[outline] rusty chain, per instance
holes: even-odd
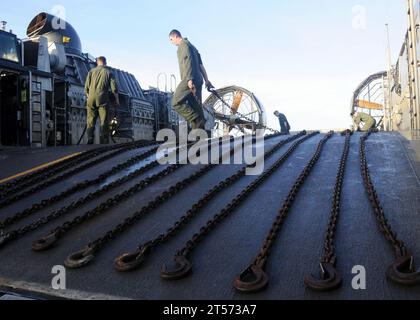
[[[225,189],[232,185],[246,174],[246,170],[247,166],[245,166],[210,190],[198,201],[171,227],[164,233],[158,236],[154,239],[138,246],[137,250],[132,253],[123,254],[115,260],[115,265],[116,269],[123,272],[130,271],[136,269],[145,262],[146,256],[150,255],[151,251],[157,247],[169,241],[173,237],[180,232],[182,228],[188,224],[196,215],[198,215],[203,208],[208,203],[217,195]],[[273,155],[274,153],[287,144],[292,142],[305,135],[306,135],[306,131],[284,140],[277,144],[264,154],[264,158],[267,159]]]
[[[184,247],[177,252],[171,264],[164,265],[161,270],[161,278],[168,280],[178,280],[187,276],[192,271],[192,266],[188,259],[188,257],[208,233],[214,229],[225,219],[231,214],[234,213],[241,203],[249,196],[266,180],[275,172],[279,169],[282,164],[286,161],[301,144],[320,133],[318,132],[314,132],[295,142],[274,164],[255,180],[250,184],[222,210],[218,213],[189,240]]]
[[[151,185],[157,182],[180,169],[185,165],[176,164],[169,167],[161,172],[143,180],[128,190],[117,195],[105,201],[82,215],[76,217],[72,220],[64,223],[60,226],[51,231],[45,236],[34,242],[32,248],[35,251],[44,251],[50,249],[52,246],[57,244],[58,240],[62,238],[73,229],[80,225],[101,215],[117,205],[145,189]],[[60,215],[65,214],[65,211],[61,210]],[[71,209],[75,209],[72,205]],[[55,215],[54,218],[58,218]]]
[[[157,148],[152,148],[152,149],[130,159],[124,163],[116,166],[110,170],[100,175],[98,178],[81,182],[61,193],[43,200],[20,212],[16,213],[0,222],[0,229],[6,228],[39,211],[70,196],[87,188],[101,183],[105,181],[110,177],[150,157],[156,153]],[[130,181],[131,175],[124,177],[126,181]],[[145,167],[144,172],[148,171]],[[151,165],[147,168],[151,169]],[[139,174],[140,174],[144,171],[142,170]],[[133,178],[135,173],[133,171]],[[155,163],[157,167],[157,162],[155,162]],[[115,186],[119,186],[116,183]]]
[[[75,202],[39,219],[35,222],[17,230],[14,230],[0,236],[0,247],[4,246],[12,241],[16,240],[28,233],[38,229],[42,226],[63,216],[70,213],[83,205],[92,201],[97,198],[135,178],[159,166],[158,159],[151,163],[116,181],[109,184],[96,191],[91,193]],[[66,222],[60,232],[56,230],[48,236],[34,243],[34,249],[41,250],[46,250],[56,242],[59,237],[63,235],[65,230],[69,230],[79,222],[81,222],[81,217],[77,217],[74,222]],[[145,179],[137,185],[137,187],[146,186],[155,180],[161,178],[175,171],[178,167],[172,166],[161,173],[154,176],[154,178]],[[100,213],[107,208],[117,204],[116,200],[111,199],[95,208],[94,212],[89,212],[89,217]],[[29,213],[23,210],[23,212],[8,219],[2,222],[3,226],[10,225],[23,218]],[[119,170],[122,167],[127,167],[135,159],[133,158],[128,162],[114,168]],[[151,152],[157,152],[155,148],[139,156],[148,158]],[[42,203],[38,206],[33,207],[33,211],[38,209],[44,204]],[[168,154],[169,157],[178,151],[177,149]],[[193,143],[180,147],[180,149],[187,148]],[[105,174],[100,176],[104,178],[109,175]],[[73,188],[72,188],[64,193],[69,193]],[[53,237],[57,232],[57,238]],[[84,183],[81,184],[85,187]]]
[[[111,198],[96,206],[96,207],[82,215],[78,216],[72,220],[65,223],[51,231],[45,236],[34,242],[32,249],[35,251],[44,251],[49,249],[56,244],[59,239],[63,238],[65,234],[66,234],[76,227],[105,213],[105,212],[138,193],[155,183],[168,176],[185,166],[181,164],[175,164],[170,166],[166,169],[150,177],[143,180],[127,190]],[[158,163],[156,160],[156,164],[152,164],[154,168]],[[221,140],[219,140],[219,145],[220,147]]]
[[[75,159],[69,159],[73,161],[69,161],[64,163],[60,166],[53,168],[45,168],[49,170],[38,172],[30,177],[17,181],[13,181],[6,185],[2,186],[3,189],[0,195],[0,199],[2,200],[27,188],[38,183],[49,179],[58,174],[74,167],[84,162],[94,158],[102,154],[116,150],[126,148],[130,146],[134,145],[134,143],[127,143],[129,144],[111,146],[109,147],[103,147],[95,149],[91,152],[86,153],[82,156]],[[150,142],[145,143],[145,147],[150,144]]]
[[[268,277],[264,270],[269,257],[279,232],[301,188],[322,154],[323,148],[326,142],[335,134],[331,131],[320,141],[316,150],[313,156],[301,173],[295,182],[288,195],[268,234],[258,255],[253,260],[249,267],[237,277],[234,283],[235,288],[239,291],[245,293],[252,293],[265,289],[269,281]]]
[[[3,191],[9,189],[14,188],[31,179],[36,179],[40,176],[45,174],[49,174],[53,171],[64,171],[63,167],[69,164],[74,165],[75,162],[81,161],[85,161],[91,158],[95,157],[101,153],[107,152],[118,148],[124,147],[127,144],[119,144],[119,145],[103,147],[96,148],[82,153],[74,157],[65,160],[61,162],[36,171],[30,174],[26,175],[22,177],[0,185],[0,198],[4,198]]]
[[[328,225],[328,229],[326,233],[324,248],[324,254],[320,264],[321,274],[321,280],[311,275],[306,275],[304,281],[306,286],[314,290],[323,291],[335,290],[341,285],[342,281],[340,274],[337,271],[335,267],[337,261],[335,243],[335,236],[338,225],[339,215],[340,217],[341,197],[345,174],[345,170],[350,148],[350,142],[353,131],[347,130],[341,134],[345,137],[345,143],[343,153],[340,162],[335,185],[331,210],[330,220]]]
[[[109,242],[113,241],[116,237],[139,221],[161,205],[175,196],[175,195],[184,190],[193,183],[217,167],[217,165],[211,164],[205,166],[185,179],[172,186],[151,201],[140,210],[124,220],[124,221],[113,229],[105,233],[105,235],[88,244],[85,248],[72,254],[66,259],[65,264],[68,268],[80,268],[90,263],[94,259],[96,254],[106,246]],[[280,135],[277,134],[265,137],[266,140]],[[230,154],[234,154],[234,150],[231,150]],[[221,160],[224,156],[223,154],[220,158]],[[243,139],[241,143],[245,143]]]
[[[360,142],[360,162],[362,175],[366,191],[376,218],[378,222],[380,230],[395,250],[396,260],[387,270],[387,277],[394,282],[401,285],[411,286],[420,284],[420,272],[415,270],[414,259],[407,248],[404,242],[398,239],[397,234],[393,231],[382,206],[370,175],[366,154],[366,142],[370,136],[375,131],[370,131],[361,137]]]
[[[147,146],[153,145],[153,143],[136,142],[125,147],[117,150],[94,160],[84,164],[83,165],[56,177],[50,180],[48,180],[29,189],[23,192],[6,199],[0,202],[0,209],[1,209],[44,189],[60,182],[69,177],[71,177],[84,171],[101,163],[111,159],[128,151],[138,149]]]

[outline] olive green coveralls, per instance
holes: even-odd
[[[114,95],[118,95],[118,87],[114,76],[110,69],[105,66],[98,66],[90,71],[87,77],[85,85],[85,92],[88,98],[87,103],[87,127],[88,143],[93,145],[94,139],[94,134],[96,122],[99,114],[100,122],[100,144],[109,144],[109,128],[108,109],[111,104],[109,92],[111,91]]]
[[[354,122],[357,127],[359,127],[360,123],[363,122],[364,124],[363,128],[360,130],[363,132],[367,132],[370,130],[375,128],[376,126],[376,121],[373,117],[366,113],[360,112],[358,112],[358,114],[354,116]]]
[[[178,60],[180,69],[181,81],[174,94],[172,102],[174,109],[190,123],[192,124],[193,129],[197,129],[197,123],[201,123],[203,129],[205,120],[202,105],[202,97],[203,77],[200,66],[202,63],[201,55],[197,50],[185,37],[178,48]],[[196,95],[195,98],[188,86],[189,80],[192,80],[196,88]]]
[[[278,117],[279,119],[281,130],[281,134],[286,135],[290,135],[290,130],[291,128],[286,116],[284,114],[280,113],[279,113]]]

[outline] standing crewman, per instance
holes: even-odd
[[[278,111],[275,111],[274,115],[279,118],[280,125],[281,129],[281,134],[286,135],[290,135],[290,132],[291,128],[286,116]]]
[[[202,95],[203,79],[208,90],[214,88],[210,81],[209,81],[207,73],[202,61],[201,56],[197,49],[189,42],[187,38],[183,38],[181,34],[178,30],[172,30],[169,35],[171,43],[178,47],[178,59],[181,77],[181,81],[177,88],[172,101],[174,109],[190,123],[191,123],[192,129],[205,129],[205,121],[202,103]]]
[[[351,114],[351,115],[357,131],[367,132],[376,127],[376,120],[370,115],[366,113],[360,112],[355,112]],[[360,128],[360,123],[364,123],[364,127]]]
[[[98,66],[90,71],[87,77],[85,85],[85,91],[87,98],[87,124],[88,144],[94,144],[94,133],[98,115],[100,119],[100,144],[109,144],[109,110],[111,103],[110,91],[115,98],[115,107],[119,106],[119,100],[117,83],[113,74],[107,66],[107,61],[105,57],[100,57],[96,60]]]

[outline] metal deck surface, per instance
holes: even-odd
[[[81,146],[60,147],[45,149],[35,149],[23,147],[17,148],[12,148],[0,146],[0,161],[1,165],[0,176],[0,180],[10,177],[14,175],[55,160],[70,156],[80,152],[82,152],[97,148],[97,146],[90,146],[85,145]]]
[[[167,229],[210,189],[238,170],[239,166],[229,165],[219,166],[160,207],[107,246],[88,267],[77,270],[67,270],[67,292],[57,292],[50,288],[52,277],[51,270],[54,265],[61,265],[67,256],[103,234],[143,206],[160,192],[201,168],[201,166],[188,166],[161,180],[99,217],[82,225],[62,239],[54,249],[43,253],[31,252],[31,245],[33,241],[67,220],[79,215],[115,194],[127,189],[145,177],[161,171],[162,167],[157,168],[65,217],[51,223],[0,250],[0,287],[13,287],[18,290],[30,290],[72,298],[97,298],[114,297],[140,299],[420,299],[420,287],[409,288],[397,286],[386,279],[385,271],[394,260],[393,251],[379,230],[363,185],[359,161],[359,133],[352,136],[343,192],[342,207],[337,236],[338,269],[343,277],[343,288],[331,293],[316,293],[305,288],[303,281],[304,275],[309,272],[318,274],[318,266],[329,216],[336,175],[344,144],[344,138],[337,134],[326,143],[321,157],[299,194],[286,221],[281,230],[267,267],[270,283],[269,287],[261,293],[250,295],[239,294],[232,287],[233,280],[249,263],[258,251],[292,185],[313,154],[324,134],[320,134],[301,145],[285,163],[230,216],[205,238],[192,255],[193,272],[189,278],[175,282],[166,282],[160,278],[160,267],[166,262],[170,261],[177,250],[214,215],[257,177],[245,176],[214,199],[171,241],[157,249],[140,270],[129,273],[120,273],[114,270],[113,260],[122,253],[132,251],[137,245],[155,237]],[[398,133],[373,134],[367,143],[369,167],[383,206],[392,226],[411,250],[420,266],[420,186],[414,168]],[[93,178],[146,149],[140,149],[126,153],[61,183],[48,188],[0,211],[0,219],[8,216],[84,180]],[[73,196],[18,223],[15,227],[23,226],[79,198],[98,187],[94,187]],[[352,268],[357,265],[365,266],[367,273],[367,289],[357,291],[352,288]],[[5,177],[24,170],[20,163],[12,163],[6,158],[1,159],[0,177]],[[288,144],[266,161],[266,169],[288,149]],[[266,142],[266,149],[285,138],[279,137]],[[123,176],[127,170],[112,179]]]

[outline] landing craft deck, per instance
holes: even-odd
[[[393,250],[380,232],[362,181],[359,158],[360,133],[352,137],[343,190],[342,207],[337,236],[338,269],[343,277],[343,288],[331,293],[315,293],[305,288],[303,278],[308,272],[317,273],[330,211],[337,170],[345,139],[336,133],[326,144],[321,157],[296,199],[289,216],[282,228],[267,267],[270,283],[268,289],[258,294],[243,295],[236,292],[232,285],[235,278],[249,263],[258,250],[294,182],[311,157],[324,134],[320,134],[303,143],[272,176],[238,206],[237,210],[208,235],[192,255],[193,272],[188,278],[175,282],[166,282],[160,278],[160,269],[210,218],[224,207],[257,177],[245,176],[219,194],[175,237],[166,244],[156,249],[139,270],[128,273],[119,273],[114,268],[114,259],[122,253],[133,251],[140,244],[154,238],[166,230],[209,190],[238,170],[242,166],[232,165],[218,166],[164,203],[107,245],[90,265],[78,270],[67,269],[67,291],[55,291],[51,287],[53,265],[62,265],[67,256],[99,237],[145,205],[160,193],[204,167],[188,165],[161,179],[92,220],[84,223],[61,239],[54,248],[47,252],[37,253],[31,250],[32,242],[64,222],[83,214],[109,198],[128,189],[143,179],[161,171],[167,167],[157,167],[115,189],[105,193],[93,201],[1,248],[0,283],[1,291],[28,291],[37,296],[47,295],[76,298],[200,299],[420,299],[420,288],[403,288],[388,281],[385,276],[386,269],[395,259]],[[411,250],[417,263],[420,264],[420,247],[417,240],[420,235],[420,187],[415,169],[419,165],[410,159],[401,135],[397,133],[379,133],[371,136],[367,143],[367,154],[370,170],[384,209],[394,229]],[[88,179],[93,179],[119,164],[152,148],[147,147],[125,152],[19,201],[0,210],[1,220]],[[91,186],[22,220],[5,231],[25,226],[99,188]],[[39,165],[39,161],[33,157],[33,164],[6,161],[1,162],[1,177],[6,177]],[[366,290],[353,290],[353,266],[363,266],[366,270]],[[153,156],[114,175],[100,185],[110,183],[153,161]],[[290,142],[267,160],[264,167],[269,168],[291,146]],[[277,137],[266,142],[266,150],[285,138]],[[62,157],[66,152],[57,151],[57,155],[45,158],[49,161]],[[3,155],[10,154],[9,150],[2,150]]]
[[[2,169],[0,173],[0,180],[2,183],[13,180],[17,175],[17,179],[25,174],[35,172],[35,171],[66,160],[72,157],[74,157],[85,151],[97,148],[97,146],[90,146],[82,145],[84,146],[61,147],[50,149],[45,149],[17,148],[9,148],[3,147],[0,155],[2,163]],[[19,163],[19,167],[15,165]]]

